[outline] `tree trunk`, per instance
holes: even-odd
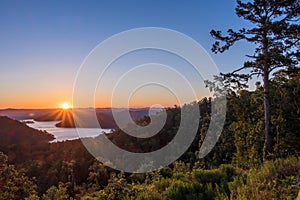
[[[265,139],[263,156],[263,160],[265,160],[269,158],[270,154],[272,151],[272,141],[270,133],[270,119],[271,121],[270,114],[270,92],[269,81],[270,57],[268,49],[269,49],[269,42],[267,36],[268,32],[264,32],[263,34],[262,41],[262,52],[264,59],[263,71],[264,97],[264,111],[265,131]],[[262,25],[266,27],[266,24]]]
[[[264,160],[268,158],[268,157],[272,151],[272,140],[270,134],[270,105],[269,84],[269,76],[268,72],[266,73],[265,73],[263,78],[264,86],[264,112],[265,130],[265,139],[264,150],[264,154],[263,158]]]

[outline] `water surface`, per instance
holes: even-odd
[[[44,121],[42,122],[36,121],[32,119],[28,119],[20,121],[31,121],[35,123],[27,123],[27,127],[28,126],[35,129],[40,130],[46,131],[54,136],[56,139],[50,142],[56,142],[61,141],[78,139],[79,137],[76,128],[62,128],[54,126],[61,121]],[[80,128],[80,138],[89,137],[95,137],[101,134],[105,133],[109,133],[113,130],[111,129],[110,129],[90,128]]]

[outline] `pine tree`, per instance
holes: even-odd
[[[213,45],[212,50],[214,53],[223,52],[227,50],[238,41],[244,40],[256,46],[254,53],[246,56],[252,60],[244,63],[243,66],[229,73],[220,73],[226,86],[240,87],[245,86],[250,78],[255,75],[262,77],[263,81],[264,96],[263,100],[264,104],[264,119],[265,123],[264,128],[265,134],[264,159],[272,152],[272,139],[270,133],[270,78],[274,72],[280,69],[291,69],[299,67],[300,47],[300,26],[298,22],[300,17],[300,6],[299,0],[256,0],[247,3],[237,0],[236,15],[253,24],[253,27],[248,29],[242,27],[238,32],[228,28],[226,37],[222,35],[221,31],[212,30],[211,35],[217,40]]]

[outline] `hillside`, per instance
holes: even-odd
[[[39,131],[29,127],[27,125],[16,120],[13,120],[5,116],[0,116],[0,138],[1,136],[0,144],[1,146],[5,146],[15,144],[27,144],[29,145],[41,143],[46,143],[56,138],[52,135],[43,131]]]

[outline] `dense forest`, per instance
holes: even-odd
[[[4,153],[0,154],[1,199],[164,199],[294,199],[299,189],[300,179],[300,161],[299,157],[300,149],[299,141],[300,111],[300,75],[299,70],[294,72],[282,71],[275,74],[271,81],[272,121],[273,153],[270,159],[264,162],[262,151],[264,144],[263,125],[263,107],[261,101],[262,86],[258,83],[256,91],[241,90],[237,92],[231,90],[227,90],[227,115],[225,124],[222,134],[213,150],[203,159],[198,159],[197,152],[202,143],[209,125],[212,98],[205,98],[198,102],[192,102],[199,105],[200,110],[198,134],[189,149],[174,163],[157,171],[141,174],[122,173],[105,166],[93,158],[87,151],[79,140],[51,143],[47,142],[54,138],[49,134],[29,128],[24,124],[6,117],[0,117],[1,131],[0,150]],[[163,129],[156,135],[148,139],[137,139],[127,135],[118,129],[107,135],[111,141],[125,149],[135,152],[146,152],[155,150],[168,143],[175,136],[180,120],[180,107],[167,108],[167,121]],[[136,123],[143,125],[149,123],[149,117],[145,117]]]

